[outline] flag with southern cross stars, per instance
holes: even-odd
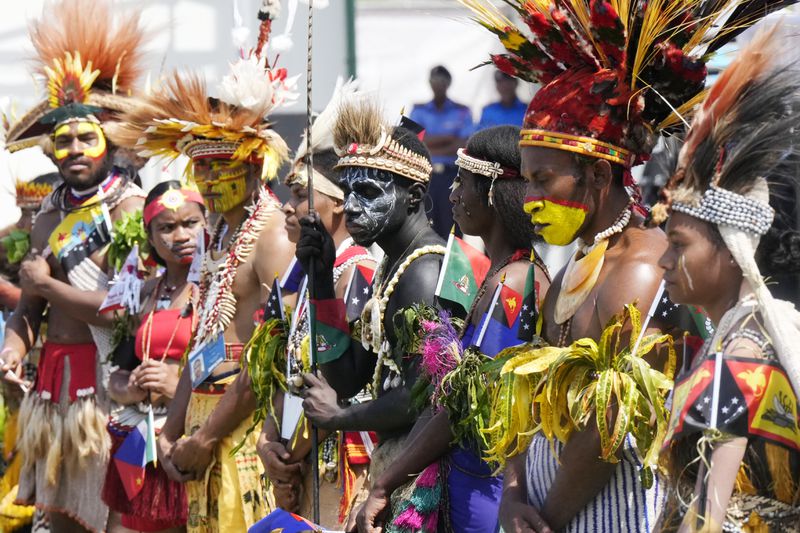
[[[506,348],[519,344],[519,340],[517,337],[518,323],[523,303],[522,295],[507,286],[502,280],[497,286],[490,305],[481,322],[478,329],[478,334],[473,344],[485,355],[493,357]]]
[[[280,278],[276,274],[270,294],[264,308],[264,321],[277,318],[281,320],[285,320],[285,312],[283,304]]]
[[[657,295],[648,313],[650,317],[674,326],[688,335],[683,339],[692,354],[698,353],[704,341],[714,333],[714,327],[711,321],[699,307],[680,304],[671,301],[665,288],[663,280]]]
[[[490,261],[487,256],[450,232],[445,254],[435,292],[436,297],[441,301],[451,302],[461,307],[467,312],[477,295],[479,289],[485,278],[490,267]]]
[[[672,401],[672,413],[665,441],[665,447],[682,437],[708,430],[716,430],[729,435],[745,437],[758,437],[800,452],[800,429],[798,425],[798,401],[785,372],[773,357],[757,358],[733,356],[719,352],[706,355],[675,385]]]
[[[540,303],[539,298],[540,288],[539,283],[535,278],[535,265],[532,252],[530,265],[528,271],[520,315],[519,325],[517,338],[525,342],[531,342],[534,336],[540,334],[539,311],[539,307]]]
[[[360,318],[362,312],[367,302],[372,297],[372,283],[374,275],[374,270],[365,265],[357,264],[353,270],[345,293],[346,311],[347,321],[351,323]]]

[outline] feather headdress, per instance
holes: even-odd
[[[205,158],[226,159],[263,164],[263,177],[274,178],[280,164],[288,158],[288,149],[284,140],[272,128],[266,117],[277,107],[293,101],[297,96],[294,90],[297,78],[288,78],[286,69],[277,69],[270,66],[263,49],[268,41],[271,22],[280,6],[276,0],[264,1],[258,17],[262,22],[258,45],[243,57],[230,65],[230,69],[217,88],[216,96],[212,97],[203,78],[196,74],[174,72],[148,97],[138,101],[136,106],[123,115],[120,126],[108,135],[117,144],[135,149],[145,157],[159,156],[173,159],[182,153],[193,160]]]
[[[508,53],[490,56],[496,67],[510,75],[544,85],[530,101],[521,135],[521,146],[543,146],[608,160],[628,168],[647,159],[655,142],[656,132],[677,124],[678,118],[702,99],[706,72],[705,62],[708,50],[721,45],[742,29],[774,9],[790,2],[782,1],[705,0],[694,2],[680,0],[504,0],[517,11],[530,33],[518,28],[487,0],[459,0],[475,13],[475,20],[499,37]],[[631,174],[626,172],[626,185],[633,185]]]
[[[48,133],[54,125],[73,118],[92,116],[104,120],[114,113],[121,112],[129,108],[128,98],[142,72],[142,45],[146,36],[140,24],[139,12],[116,16],[108,0],[61,0],[46,3],[42,16],[30,25],[30,36],[37,55],[35,73],[45,80],[47,100],[38,104],[8,129],[7,148],[12,151],[35,145],[43,134]]]
[[[663,202],[652,209],[655,221],[663,220],[670,210],[698,218],[716,226],[724,242],[743,274],[741,297],[754,296],[768,336],[795,390],[800,389],[800,363],[796,356],[796,347],[800,340],[800,315],[790,303],[774,299],[765,283],[756,260],[759,242],[772,226],[775,212],[770,205],[770,181],[797,184],[797,169],[800,164],[800,72],[796,65],[779,66],[780,48],[789,44],[776,38],[774,30],[762,32],[747,45],[719,78],[696,114],[678,158],[678,168],[662,192]],[[723,338],[730,332],[718,330],[717,337]]]
[[[354,102],[366,96],[358,88],[359,82],[353,78],[345,82],[340,76],[337,80],[333,95],[323,111],[315,118],[312,128],[312,149],[317,152],[335,149],[333,131],[340,108],[348,102]],[[305,161],[308,147],[306,130],[296,152],[292,170],[285,180],[285,185],[290,186],[298,184],[306,188],[308,181],[308,174]],[[334,181],[314,168],[314,189],[340,201],[344,199],[344,193]]]
[[[386,123],[378,105],[372,98],[344,103],[340,108],[333,130],[333,139],[336,152],[340,158],[336,168],[355,167],[365,167],[388,171],[417,182],[426,183],[430,180],[432,166],[429,157],[411,150],[401,145],[394,137],[401,130]],[[412,122],[404,118],[407,123]]]

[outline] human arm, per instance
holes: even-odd
[[[108,392],[110,398],[119,404],[124,405],[129,405],[138,403],[144,401],[147,397],[147,392],[137,386],[132,374],[130,371],[118,369],[111,374],[109,379]]]
[[[20,283],[23,290],[34,294],[61,308],[69,309],[71,313],[82,321],[95,326],[109,327],[113,326],[113,314],[98,314],[98,310],[107,295],[106,290],[88,291],[80,290],[65,282],[51,276],[51,271],[48,262],[41,255],[35,255],[22,262],[20,270]]]
[[[40,328],[43,315],[47,305],[46,301],[38,296],[23,292],[19,304],[9,319],[6,325],[4,342],[0,357],[2,361],[2,372],[6,380],[12,383],[20,384],[24,381],[20,378],[22,369],[21,361],[30,350],[36,341]],[[10,370],[13,374],[7,374]]]
[[[728,505],[735,486],[747,446],[747,437],[736,437],[710,443],[711,450],[710,471],[706,472],[705,463],[701,461],[694,493],[697,499],[692,503],[679,528],[679,533],[690,533],[696,531],[703,525],[703,531],[716,531],[720,530],[725,518]],[[702,521],[698,521],[700,498],[705,494],[704,510]]]
[[[508,533],[549,533],[553,531],[535,508],[528,503],[526,481],[526,454],[520,454],[507,462],[504,472],[504,484],[499,511],[498,519],[504,531]]]
[[[21,297],[21,289],[8,281],[4,279],[0,279],[0,304],[8,309],[15,309],[18,304]]]
[[[394,491],[408,481],[413,475],[417,474],[447,453],[450,447],[453,436],[447,411],[443,410],[431,418],[425,417],[419,419],[412,433],[414,436],[406,448],[372,485],[369,496],[359,513],[357,521],[361,531],[372,531],[381,525],[382,516],[388,510],[390,497]],[[423,426],[417,431],[416,426]]]
[[[236,378],[226,389],[217,405],[201,427],[190,437],[180,440],[173,445],[171,456],[172,462],[181,471],[193,475],[195,479],[200,479],[204,474],[213,456],[213,451],[222,439],[229,435],[245,420],[251,417],[256,406],[256,398],[251,388],[247,368],[244,366]]]
[[[184,482],[192,478],[190,476],[180,473],[171,461],[173,444],[185,433],[185,420],[192,389],[190,373],[187,365],[181,373],[173,400],[170,403],[167,418],[157,441],[158,460],[170,478],[177,482]]]

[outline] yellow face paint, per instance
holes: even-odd
[[[93,122],[85,121],[67,123],[60,126],[56,129],[53,136],[54,140],[54,157],[60,161],[66,159],[70,154],[70,149],[76,138],[83,147],[82,155],[90,158],[94,160],[100,160],[107,154],[107,144],[105,136],[99,125]],[[92,133],[96,134],[96,138],[88,138],[87,135]]]
[[[542,197],[527,197],[523,208],[531,217],[532,222],[537,228],[537,232],[548,244],[564,246],[574,241],[585,220],[588,209],[585,205],[578,202],[568,201]]]
[[[221,213],[228,211],[244,202],[247,196],[247,180],[248,168],[241,162],[234,162],[218,160],[203,161],[202,169],[196,162],[194,176],[199,192],[203,196],[209,211]]]

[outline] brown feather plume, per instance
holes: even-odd
[[[705,140],[721,117],[725,116],[740,96],[746,86],[762,76],[770,68],[772,60],[777,52],[777,46],[775,37],[775,26],[768,31],[761,31],[750,44],[738,53],[736,57],[715,82],[702,105],[695,113],[690,130],[679,156],[678,167],[684,167],[694,154],[699,144]]]
[[[374,146],[378,143],[385,128],[381,112],[378,105],[374,100],[366,99],[361,99],[354,102],[348,102],[340,107],[337,119],[333,129],[334,144],[337,148],[341,149],[353,143],[370,145]],[[392,132],[386,130],[387,134]]]
[[[109,0],[63,0],[45,4],[42,17],[31,24],[29,31],[40,64],[37,69],[40,74],[45,75],[44,67],[52,65],[55,59],[63,59],[65,52],[79,53],[84,66],[91,60],[93,69],[99,70],[100,74],[94,86],[110,91],[115,87],[117,92],[125,94],[132,90],[135,82],[143,72],[141,46],[146,36],[140,24],[140,12],[135,12],[123,17],[118,17],[115,24]]]

